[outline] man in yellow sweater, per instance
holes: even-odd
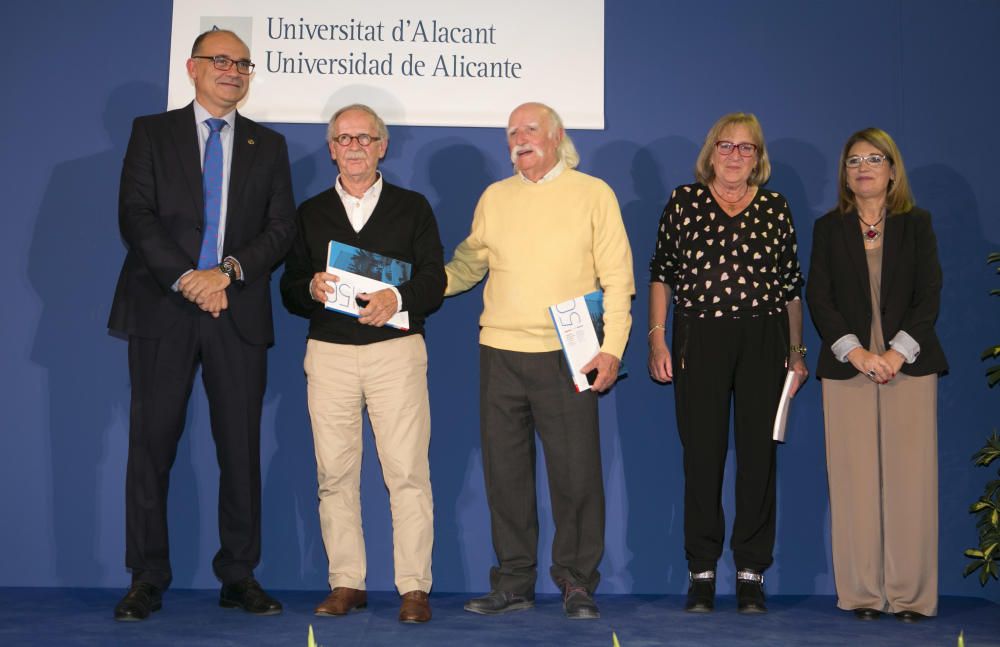
[[[563,607],[569,618],[597,618],[600,614],[592,596],[600,578],[597,568],[603,554],[605,517],[596,393],[608,391],[615,382],[631,324],[630,301],[634,291],[631,253],[616,197],[606,182],[574,170],[580,159],[556,112],[541,103],[526,103],[510,114],[507,135],[515,175],[489,186],[478,201],[470,233],[447,266],[447,297],[468,290],[489,274],[484,291],[484,309],[480,318],[480,416],[484,472],[497,565],[490,570],[491,593],[468,601],[464,609],[478,614],[498,614],[534,606],[538,528],[535,485],[535,430],[541,440],[546,460],[555,528],[551,575],[563,592]],[[598,289],[603,289],[605,338],[600,353],[582,371],[597,371],[592,390],[577,394],[547,307]]]

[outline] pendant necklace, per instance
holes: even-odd
[[[744,199],[747,194],[749,190],[749,184],[747,183],[744,188],[742,193],[735,200],[731,200],[723,196],[722,193],[717,186],[716,187],[714,182],[712,187],[716,195],[720,201],[728,203],[732,205],[738,204]]]
[[[872,243],[882,236],[882,232],[877,229],[877,226],[882,223],[885,217],[885,211],[884,208],[878,220],[874,223],[869,223],[864,220],[858,212],[857,216],[860,222],[868,227],[867,231],[863,231],[862,235],[865,241]]]

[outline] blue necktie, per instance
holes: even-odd
[[[203,169],[204,221],[203,237],[198,266],[199,270],[210,269],[218,264],[218,245],[223,185],[223,155],[220,132],[227,122],[222,119],[207,119],[205,122],[211,131],[206,142]]]

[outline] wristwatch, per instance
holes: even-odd
[[[807,353],[807,347],[803,345],[799,344],[800,345],[794,345],[790,346],[789,351],[795,353],[797,353],[803,357],[805,357]]]
[[[218,266],[219,271],[228,276],[231,282],[234,283],[237,281],[237,272],[236,265],[233,259],[229,258],[225,258]]]

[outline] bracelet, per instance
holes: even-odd
[[[807,347],[803,345],[799,344],[800,345],[791,345],[789,349],[790,352],[796,353],[804,357],[806,356],[807,352]]]
[[[666,328],[664,324],[656,324],[650,328],[647,334],[647,338],[656,330],[658,329],[666,331]]]

